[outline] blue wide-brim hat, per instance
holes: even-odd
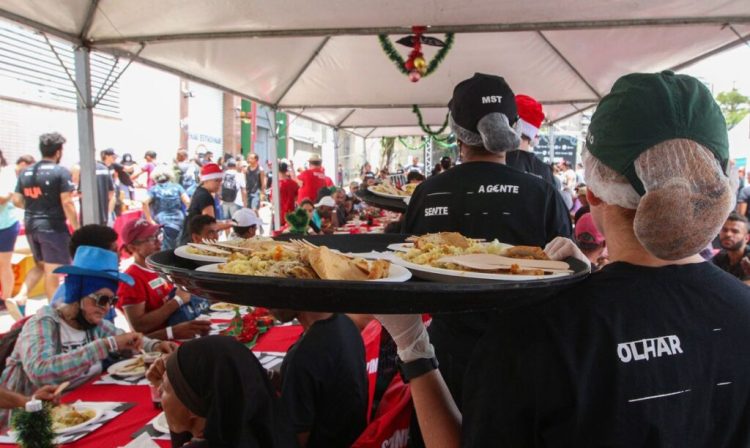
[[[116,253],[102,248],[91,246],[79,246],[76,251],[72,264],[59,267],[53,273],[66,274],[104,278],[125,283],[131,286],[134,284],[134,279],[129,275],[119,271],[119,261]]]

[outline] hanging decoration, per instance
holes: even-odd
[[[409,151],[422,151],[428,146],[429,142],[429,138],[422,139],[422,141],[419,145],[415,146],[411,146],[402,136],[398,136],[398,140],[404,148],[405,148]]]
[[[454,40],[454,33],[445,33],[445,41],[422,34],[426,31],[427,27],[423,26],[412,26],[412,32],[414,34],[399,39],[396,43],[412,48],[407,60],[404,60],[400,53],[395,48],[387,35],[383,34],[378,36],[384,52],[403,74],[407,75],[412,82],[417,82],[422,78],[428,76],[435,71],[452,47]],[[426,61],[422,52],[422,45],[426,45],[440,47],[440,49],[429,63]]]
[[[421,111],[418,105],[413,105],[412,111],[417,115],[418,121],[419,126],[425,133],[434,138],[444,133],[445,130],[448,126],[448,122],[449,116],[447,112],[444,122],[441,127],[437,131],[433,131],[429,126],[425,125]]]

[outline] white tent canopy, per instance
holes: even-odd
[[[422,106],[425,123],[435,128],[443,124],[453,85],[477,72],[503,75],[516,93],[528,94],[543,102],[549,120],[557,120],[593,106],[619,76],[631,72],[679,68],[750,39],[750,0],[637,0],[621,1],[574,0],[552,1],[471,0],[462,2],[434,0],[397,1],[299,0],[272,2],[257,0],[5,0],[0,8],[0,15],[96,50],[133,57],[139,61],[362,136],[421,134],[412,105]],[[457,32],[453,48],[434,74],[412,84],[383,53],[376,34],[391,34],[393,40],[410,33],[411,25],[431,25],[427,34],[439,37],[445,32]],[[431,59],[436,49],[425,47],[425,58]],[[410,50],[395,43],[404,58]]]

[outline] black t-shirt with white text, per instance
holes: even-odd
[[[409,204],[402,229],[404,233],[420,234],[443,231],[456,231],[468,237],[491,240],[496,239],[509,244],[543,246],[557,236],[571,237],[570,217],[562,200],[551,185],[534,176],[526,174],[502,164],[487,162],[471,162],[458,165],[437,176],[430,177],[415,189]]]
[[[501,242],[516,245],[544,246],[557,236],[571,237],[570,217],[560,195],[552,185],[537,177],[499,163],[485,162],[470,162],[458,165],[436,176],[430,177],[416,188],[409,203],[402,229],[404,233],[421,234],[443,231],[456,231],[468,237],[485,239],[489,241],[497,239]],[[473,346],[482,334],[492,313],[483,312],[444,315],[434,314],[429,331],[444,378],[459,408],[461,404],[463,377]]]
[[[363,340],[356,326],[347,316],[336,314],[329,318],[315,322],[289,350],[282,364],[282,382],[281,397],[291,429],[295,434],[309,432],[307,448],[349,448],[366,427],[366,413],[368,402],[368,387]]]
[[[580,446],[623,447],[750,447],[750,343],[750,288],[708,262],[653,268],[618,262],[609,265],[560,295],[540,305],[497,314],[484,337],[478,343],[465,377],[463,404],[462,447],[509,446],[576,447]]]
[[[533,152],[522,150],[515,150],[506,152],[506,165],[517,169],[520,171],[537,176],[549,182],[550,184],[555,185],[554,176],[551,167],[538,158]]]
[[[43,160],[26,168],[19,176],[15,192],[22,194],[24,199],[25,219],[25,227],[27,232],[33,231],[44,232],[69,232],[66,223],[66,218],[60,197],[61,193],[72,192],[76,189],[71,178],[71,173],[66,168],[47,160]]]

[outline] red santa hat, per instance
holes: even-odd
[[[221,168],[218,164],[214,163],[208,163],[203,165],[201,169],[200,176],[200,181],[202,182],[217,179],[223,179],[223,172]]]
[[[516,126],[519,133],[533,139],[538,133],[545,116],[541,104],[533,98],[525,95],[515,95],[515,98],[519,119]]]

